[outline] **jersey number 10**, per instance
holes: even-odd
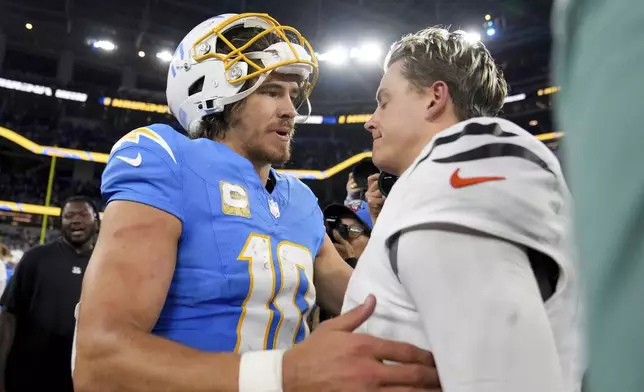
[[[276,252],[278,264],[274,262],[270,237],[266,235],[251,233],[238,257],[239,261],[248,262],[248,271],[250,278],[249,291],[242,305],[242,312],[237,327],[237,341],[234,352],[241,352],[292,347],[296,342],[304,338],[308,332],[305,317],[315,301],[315,289],[312,283],[313,271],[313,258],[310,250],[303,246],[284,240],[277,245]]]

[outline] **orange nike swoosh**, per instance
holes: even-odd
[[[476,177],[464,178],[459,176],[460,169],[456,169],[456,171],[452,175],[450,179],[450,183],[453,188],[461,188],[478,184],[486,182],[494,181],[498,181],[505,180],[505,177],[495,176]]]

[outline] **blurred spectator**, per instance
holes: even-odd
[[[373,225],[366,202],[362,200],[352,200],[347,205],[337,204],[331,204],[324,209],[324,216],[329,234],[339,254],[353,267],[354,267],[365,248],[370,237]]]
[[[0,171],[0,200],[13,201],[41,205],[45,203],[48,179],[48,170],[38,170],[33,172],[17,171]],[[100,194],[100,181],[98,177],[88,181],[78,181],[74,180],[60,172],[58,172],[54,179],[50,204],[55,206],[59,206],[61,202],[74,195],[83,195],[92,199],[95,204],[102,206]]]
[[[23,253],[34,246],[38,245],[40,237],[40,229],[35,227],[22,226],[0,225],[0,242],[7,246],[11,252],[13,264],[17,264],[20,260]],[[48,230],[46,234],[46,241],[48,242],[60,236],[59,230]]]
[[[346,187],[347,193],[347,195],[345,199],[345,203],[347,203],[353,200],[360,199],[360,190],[358,185],[354,178],[353,172],[352,171],[349,175]]]
[[[74,309],[80,298],[81,284],[93,247],[99,224],[97,209],[88,198],[74,196],[64,204],[61,215],[63,237],[32,249],[25,254],[0,301],[3,307],[0,317],[0,377],[6,391],[73,391],[72,379],[70,370],[74,328]]]
[[[346,205],[338,204],[332,204],[327,206],[324,210],[325,225],[327,229],[327,233],[333,242],[336,249],[341,256],[351,267],[355,268],[358,260],[367,246],[373,227],[372,221],[368,210],[367,203],[363,200],[351,200]],[[335,316],[324,309],[318,309],[312,316],[311,326],[314,328],[322,321],[329,319]]]
[[[368,177],[374,174],[379,173],[379,169],[374,165],[371,159],[363,159],[356,164],[349,176],[349,180],[347,184],[347,197],[345,201],[345,205],[349,201],[358,199],[365,200],[365,194],[368,189]]]
[[[0,242],[0,296],[3,293],[12,278],[15,266],[14,253],[7,245]]]

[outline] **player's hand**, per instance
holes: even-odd
[[[383,392],[440,391],[440,383],[432,354],[426,351],[409,344],[385,340],[363,334],[351,333],[369,318],[375,309],[375,297],[369,296],[363,304],[345,314],[321,324],[311,337],[287,352],[283,360],[283,378],[284,392],[298,392],[321,391]],[[386,365],[381,361],[395,361],[397,365]]]
[[[336,249],[340,255],[344,260],[351,258],[355,258],[355,252],[351,244],[346,240],[342,237],[338,231],[334,229],[333,232],[333,236],[335,240],[334,245]]]
[[[372,175],[368,177],[368,188],[366,193],[365,198],[368,204],[370,216],[371,216],[374,226],[381,211],[385,201],[385,198],[380,191],[378,187],[378,181],[380,174],[378,173]]]
[[[347,198],[353,200],[358,199],[360,195],[360,190],[357,183],[354,178],[353,173],[349,173],[348,180],[346,186],[347,194]]]

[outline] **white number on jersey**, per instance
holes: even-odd
[[[239,255],[238,260],[247,262],[250,279],[249,291],[242,305],[242,311],[237,328],[237,341],[235,352],[273,348],[291,348],[303,324],[307,335],[308,327],[303,309],[310,310],[315,300],[315,290],[313,286],[313,257],[308,249],[300,245],[286,241],[280,242],[277,247],[277,271],[274,264],[270,237],[266,235],[251,233]],[[308,289],[304,296],[304,302],[297,303],[297,294],[302,286],[302,278],[308,282]],[[269,342],[270,329],[276,316],[278,319],[272,341]],[[278,275],[279,274],[281,285],[277,289]]]

